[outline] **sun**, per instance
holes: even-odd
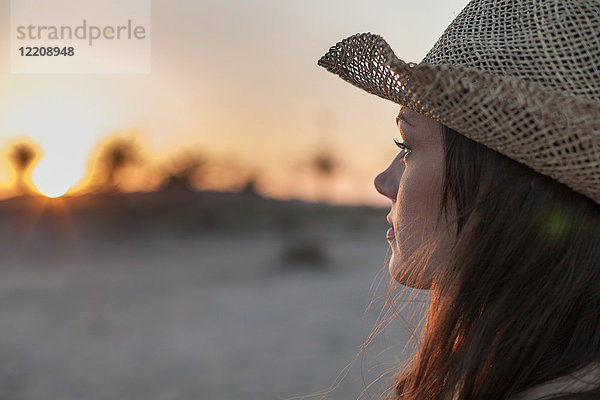
[[[32,174],[32,183],[38,191],[47,197],[52,198],[56,198],[66,194],[73,184],[75,184],[80,177],[80,173],[67,164],[58,160],[50,158],[40,160],[42,161],[34,167]]]
[[[57,187],[53,188],[46,184],[36,188],[45,196],[52,199],[60,197],[66,194],[69,189],[69,187],[66,188],[62,187]],[[44,186],[48,186],[49,187],[44,187]]]
[[[101,137],[123,125],[125,118],[123,114],[114,108],[114,100],[101,95],[84,85],[74,86],[67,81],[62,81],[58,78],[50,82],[28,78],[32,85],[7,93],[0,93],[0,131],[10,136],[24,137],[36,144],[41,151],[39,162],[33,166],[29,182],[41,193],[49,197],[58,197],[68,192],[71,187],[74,192],[85,180],[89,158]]]

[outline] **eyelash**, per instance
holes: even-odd
[[[404,144],[406,143],[401,142],[397,139],[393,139],[397,147],[398,147],[406,153],[410,152],[410,148],[409,148]]]

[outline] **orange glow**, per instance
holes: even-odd
[[[9,91],[0,96],[0,123],[2,131],[10,135],[17,132],[30,138],[44,151],[27,174],[30,186],[34,193],[38,191],[47,196],[54,197],[63,194],[83,179],[86,165],[85,161],[93,147],[95,139],[102,132],[112,129],[121,122],[121,118],[109,103],[109,99],[105,99],[90,95],[90,91],[83,88],[64,86],[54,82],[36,82],[36,78],[31,78],[31,82],[19,90]]]
[[[92,153],[88,158],[86,169],[81,179],[71,186],[69,193],[76,194],[78,193],[100,191],[108,189],[117,189],[124,192],[147,191],[155,189],[157,185],[156,178],[156,172],[153,167],[156,162],[156,157],[147,151],[142,140],[143,135],[134,129],[129,129],[113,133],[107,136],[96,145]],[[106,159],[112,157],[120,158],[114,154],[120,150],[125,152],[124,159],[121,166],[116,167],[112,180],[110,176],[110,162]]]
[[[338,204],[360,204],[387,205],[386,199],[374,190],[372,181],[377,172],[346,170],[345,165],[339,168],[338,172],[327,178],[316,175],[309,164],[300,162],[286,166],[272,159],[267,163],[278,167],[268,167],[249,157],[226,152],[216,153],[211,146],[200,145],[179,149],[170,154],[158,156],[149,151],[145,144],[145,134],[132,128],[114,133],[97,144],[92,154],[84,154],[88,161],[82,172],[68,161],[73,150],[55,147],[55,154],[41,153],[37,145],[27,139],[9,143],[5,150],[4,160],[11,169],[10,182],[3,181],[1,197],[23,194],[39,194],[49,198],[107,191],[134,192],[146,192],[162,189],[170,178],[177,177],[195,162],[200,163],[197,172],[192,175],[189,187],[194,190],[239,191],[252,179],[257,191],[264,196],[286,199],[300,199]],[[26,144],[36,149],[36,154],[25,170],[18,170],[10,153],[19,144]],[[128,153],[120,167],[116,169],[111,178],[107,164],[107,156],[119,148],[126,148]]]

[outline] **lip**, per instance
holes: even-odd
[[[391,240],[395,239],[395,233],[393,228],[391,227],[387,230],[386,234],[386,238],[389,240]]]
[[[386,237],[388,240],[392,240],[396,237],[395,236],[394,226],[390,216],[387,216],[387,221],[390,226],[386,233]]]

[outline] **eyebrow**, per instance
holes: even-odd
[[[396,118],[396,124],[398,124],[400,120],[404,121],[405,122],[409,125],[414,127],[414,125],[405,117],[403,112],[401,111],[404,109],[400,109],[400,110]]]

